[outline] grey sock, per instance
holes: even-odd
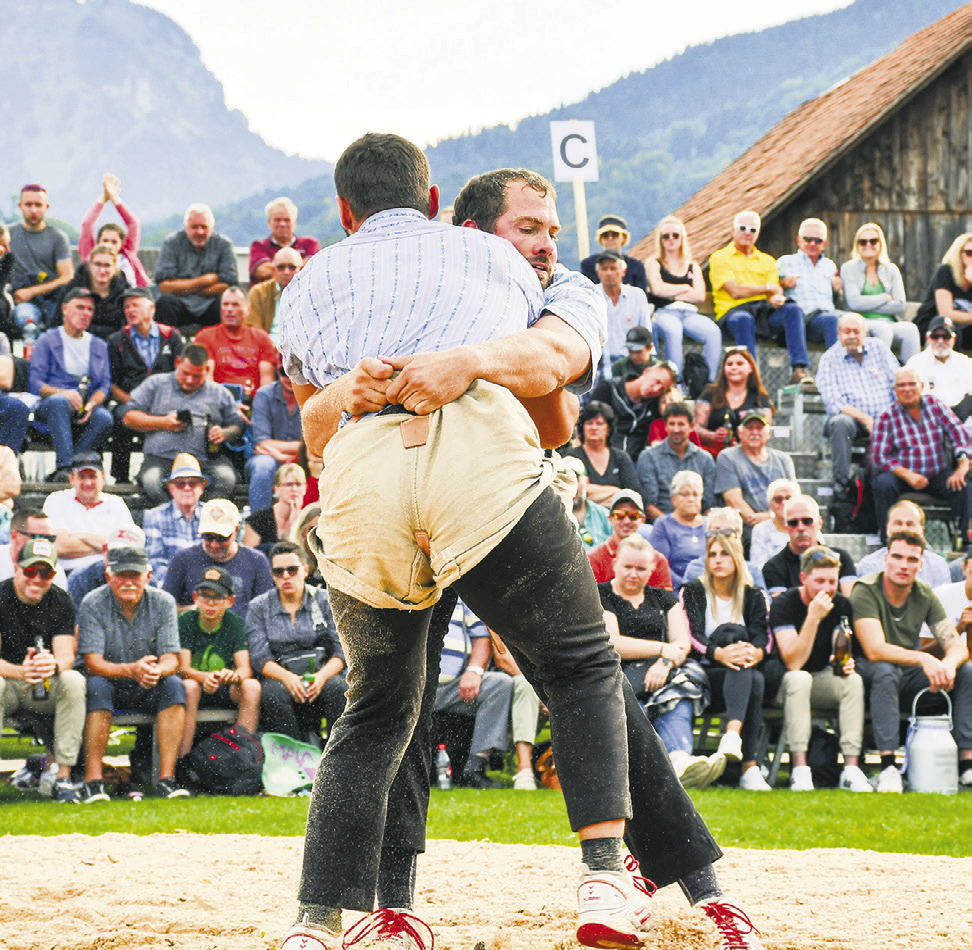
[[[692,905],[696,906],[704,901],[722,896],[723,892],[719,884],[713,865],[709,864],[682,877],[678,882],[683,892]]]
[[[325,930],[332,934],[340,934],[342,930],[342,922],[341,909],[330,907],[325,905],[300,903],[298,911],[297,924],[305,923],[309,926],[321,930]]]
[[[411,910],[413,906],[416,868],[416,852],[407,849],[386,847],[382,848],[377,889],[378,907],[383,908],[393,908],[403,910]]]
[[[606,837],[581,840],[582,860],[591,871],[606,871],[623,872],[624,870],[621,838],[610,838]]]

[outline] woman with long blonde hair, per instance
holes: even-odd
[[[920,351],[919,329],[915,324],[901,319],[906,301],[904,284],[898,267],[889,260],[884,232],[877,223],[868,222],[859,227],[854,238],[851,259],[840,267],[840,276],[845,300],[849,309],[860,314],[866,321],[869,335],[880,339],[890,347],[897,342],[900,346],[900,359],[902,364]]]
[[[756,791],[770,790],[755,760],[756,746],[762,726],[762,706],[765,686],[763,674],[758,667],[766,657],[769,647],[767,608],[764,594],[754,586],[745,562],[741,537],[730,529],[720,529],[707,534],[704,572],[701,578],[685,585],[681,592],[681,600],[689,622],[693,650],[708,675],[712,695],[710,711],[725,710],[726,730],[720,741],[718,751],[729,759],[742,762],[741,788]]]
[[[681,376],[684,361],[682,341],[683,334],[703,343],[703,356],[709,369],[709,383],[715,380],[719,367],[722,345],[721,330],[712,320],[698,312],[698,305],[704,301],[706,293],[700,266],[692,259],[691,248],[684,224],[677,217],[669,216],[662,220],[656,229],[656,246],[654,255],[644,262],[649,286],[649,300],[656,308],[652,318],[652,328],[656,350],[664,339],[665,357],[676,365]]]
[[[957,236],[946,252],[933,278],[915,321],[922,333],[927,332],[927,325],[934,316],[949,317],[958,329],[964,329],[972,325],[972,232],[966,232]],[[968,345],[963,334],[960,338],[965,349]]]

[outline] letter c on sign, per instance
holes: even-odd
[[[578,162],[573,162],[568,158],[567,151],[568,144],[573,140],[578,140],[582,144],[587,144],[588,140],[578,133],[570,133],[562,139],[560,146],[560,155],[562,160],[567,167],[577,169],[585,167],[589,162],[589,157],[585,156]]]

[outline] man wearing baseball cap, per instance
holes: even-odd
[[[186,720],[179,757],[190,753],[195,735],[197,709],[202,708],[238,709],[236,724],[254,733],[258,725],[261,690],[261,683],[253,677],[243,620],[230,609],[234,600],[234,579],[225,569],[213,566],[206,569],[195,586],[193,596],[194,608],[182,613],[178,622],[180,645],[180,672],[186,692]]]
[[[70,780],[70,770],[78,760],[85,715],[85,682],[80,673],[72,669],[75,657],[74,644],[75,611],[70,598],[65,591],[53,585],[57,563],[57,554],[52,541],[40,539],[28,541],[21,549],[13,577],[0,582],[0,614],[4,619],[0,636],[0,730],[5,714],[25,709],[53,719],[53,743],[51,750],[58,769],[51,796],[57,802],[78,803],[79,798]],[[42,698],[35,694],[35,688],[43,683],[47,694]],[[39,638],[43,649],[36,649]]]
[[[155,714],[159,756],[159,774],[154,793],[161,798],[185,797],[188,793],[176,781],[174,775],[178,749],[183,735],[186,696],[178,670],[180,649],[175,601],[168,593],[149,586],[151,570],[144,546],[115,547],[107,551],[107,584],[85,596],[78,614],[78,654],[84,658],[87,677],[87,713],[84,732],[85,778],[82,801],[87,804],[108,800],[103,778],[102,764],[116,708]]]
[[[633,326],[627,332],[624,345],[625,355],[613,362],[611,370],[611,376],[616,379],[625,379],[639,375],[651,361],[653,352],[653,344],[652,331],[646,326]]]
[[[596,239],[603,249],[616,251],[620,253],[623,247],[631,239],[625,219],[617,215],[609,214],[600,218],[596,234]],[[648,290],[647,278],[643,262],[635,258],[622,254],[623,260],[626,266],[623,283],[640,288],[647,296]],[[599,251],[582,260],[580,267],[582,273],[595,283],[599,282],[596,268]]]
[[[145,287],[130,287],[124,292],[123,303],[126,326],[110,336],[108,340],[111,369],[111,395],[117,404],[115,410],[115,427],[112,437],[112,475],[116,482],[130,482],[130,458],[135,438],[134,431],[121,424],[131,394],[149,375],[172,372],[185,344],[178,330],[155,321],[155,304],[152,291]]]
[[[100,561],[109,534],[118,527],[135,525],[132,516],[121,497],[104,493],[105,478],[102,457],[98,452],[80,452],[73,456],[68,476],[70,488],[50,493],[45,501],[43,509],[55,531],[58,554],[67,573]]]
[[[209,568],[220,567],[233,577],[235,600],[231,609],[245,619],[250,601],[257,595],[273,588],[273,583],[268,559],[258,550],[239,545],[238,538],[241,517],[238,509],[230,500],[214,499],[203,505],[199,522],[200,542],[186,547],[174,555],[170,561],[163,588],[174,596],[181,612],[193,606],[193,594],[200,579]]]
[[[56,455],[56,470],[48,477],[48,481],[67,481],[72,457],[77,452],[87,452],[99,449],[111,432],[114,418],[105,406],[110,392],[110,364],[107,343],[88,332],[94,313],[94,296],[89,289],[78,287],[67,292],[62,303],[63,326],[44,332],[37,341],[30,361],[28,390],[41,399],[34,411],[34,420],[48,427]]]
[[[614,562],[620,540],[636,533],[645,520],[644,506],[639,492],[628,489],[622,489],[614,495],[609,511],[609,519],[613,529],[610,538],[587,554],[596,580],[599,584],[609,581],[614,577]],[[673,586],[670,569],[667,559],[658,552],[654,552],[654,559],[651,572],[645,585],[671,590]]]
[[[925,349],[911,357],[905,365],[918,371],[924,381],[924,393],[934,395],[945,403],[963,421],[967,420],[972,412],[972,358],[962,353],[955,352],[956,331],[950,317],[937,316],[930,321],[927,328]]]
[[[103,558],[77,570],[73,571],[67,583],[68,592],[71,596],[76,609],[80,609],[81,603],[86,595],[106,583],[109,552],[114,549],[132,547],[145,548],[145,533],[135,524],[124,524],[113,530],[107,537],[106,543],[103,548]]]

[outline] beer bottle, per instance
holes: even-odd
[[[90,377],[86,374],[81,377],[78,390],[81,397],[82,403],[81,407],[77,410],[76,415],[79,419],[84,416],[86,409],[85,407],[88,399],[90,387]]]
[[[207,414],[206,421],[206,447],[208,455],[215,455],[219,453],[220,449],[220,444],[212,441],[209,434],[210,430],[214,424],[210,416]]]
[[[833,645],[833,657],[832,664],[835,675],[844,676],[844,666],[851,655],[851,642],[852,632],[848,618],[844,615],[835,631]]]
[[[46,678],[33,686],[33,698],[36,700],[43,700],[47,699],[49,695],[50,679]],[[35,650],[38,655],[45,650],[42,636],[38,635],[35,640]]]

